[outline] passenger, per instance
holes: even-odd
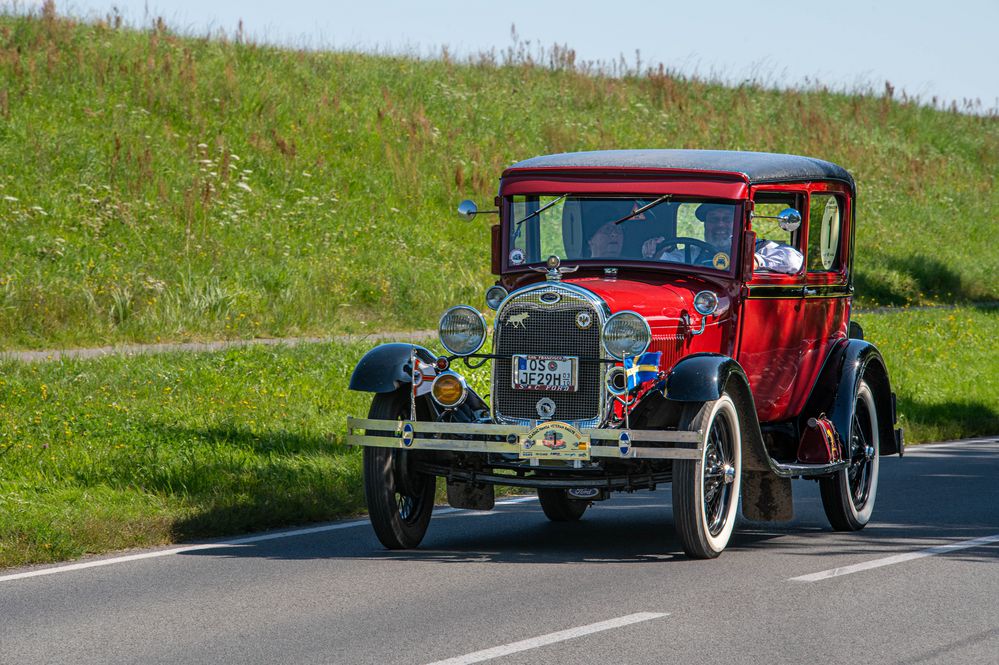
[[[587,244],[591,258],[619,258],[622,252],[624,239],[623,229],[620,224],[615,224],[614,220],[610,220],[597,228],[588,239]]]
[[[621,258],[624,245],[624,225],[614,223],[628,213],[633,205],[631,201],[622,203],[617,201],[596,201],[586,205],[583,211],[583,229],[584,235],[587,239],[583,250],[584,258]]]
[[[704,223],[704,240],[711,248],[711,252],[703,245],[692,243],[681,252],[672,242],[663,246],[657,260],[684,263],[689,255],[691,264],[710,264],[718,266],[717,258],[719,253],[726,255],[724,265],[728,265],[728,255],[731,251],[735,212],[736,208],[732,205],[704,203],[695,210],[695,217]],[[771,240],[761,238],[756,241],[754,256],[754,269],[759,269],[790,274],[797,273],[802,266],[803,256],[799,251],[789,245]],[[642,246],[642,254],[644,258],[652,258],[660,249],[659,245],[666,240],[663,236],[648,239]]]

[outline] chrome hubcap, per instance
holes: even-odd
[[[735,470],[733,466],[729,464],[723,466],[724,482],[726,484],[730,484],[734,482],[735,478]]]

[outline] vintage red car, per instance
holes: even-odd
[[[495,313],[490,353],[479,353],[489,333],[486,320],[474,306],[451,307],[439,321],[442,356],[412,344],[385,344],[370,351],[356,366],[349,388],[375,393],[368,419],[349,418],[347,443],[364,446],[364,481],[371,522],[380,541],[388,548],[415,548],[426,533],[434,502],[435,477],[445,477],[451,506],[491,509],[496,484],[536,488],[545,514],[552,520],[578,520],[593,500],[672,482],[674,522],[684,550],[692,558],[715,558],[729,543],[741,495],[744,515],[752,520],[789,520],[792,516],[792,478],[817,479],[826,514],[834,530],[861,530],[870,520],[875,501],[880,457],[904,452],[886,365],[851,317],[857,186],[848,171],[832,163],[802,156],[744,152],[685,150],[637,150],[557,154],[520,161],[503,172],[496,201],[499,223],[492,227],[492,268],[499,280],[485,295]],[[472,368],[491,361],[490,395],[475,394],[457,369],[457,360]],[[477,207],[466,200],[458,213],[472,219]]]

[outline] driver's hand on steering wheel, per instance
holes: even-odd
[[[642,254],[643,258],[653,258],[657,251],[659,244],[665,240],[665,237],[660,236],[660,237],[651,238],[645,241],[642,246]],[[670,248],[670,244],[662,248],[663,252]]]

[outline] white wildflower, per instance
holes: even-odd
[[[250,185],[245,182],[241,181],[237,183],[236,182],[236,186],[248,192],[252,192],[253,191],[250,186]]]

